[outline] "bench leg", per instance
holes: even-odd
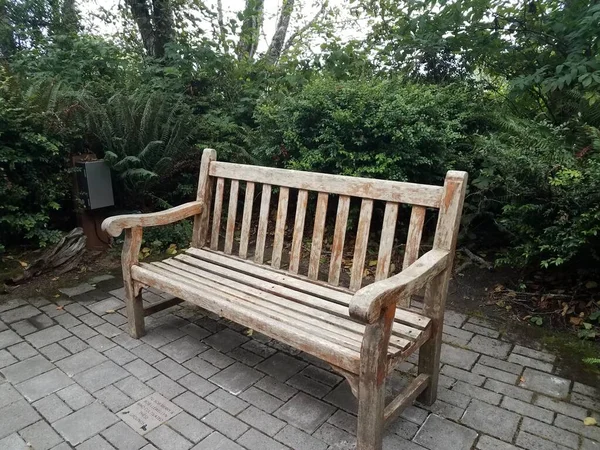
[[[138,257],[142,239],[142,229],[138,227],[125,230],[125,238],[122,251],[122,268],[125,293],[125,301],[130,335],[134,338],[141,338],[145,333],[143,304],[141,294],[138,289],[137,293],[131,273],[131,267],[139,262]]]
[[[444,313],[450,270],[446,270],[432,280],[426,290],[424,304],[424,311],[425,315],[431,318],[432,335],[430,339],[419,348],[419,355],[418,374],[429,374],[429,385],[421,394],[418,399],[423,404],[430,405],[436,401],[440,367],[440,359],[442,339]]]
[[[375,379],[373,382],[361,382],[359,386],[358,405],[357,450],[381,450],[384,427],[384,418],[385,382],[378,384]]]

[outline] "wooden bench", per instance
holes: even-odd
[[[383,428],[418,397],[423,403],[430,404],[436,400],[444,309],[466,186],[467,173],[448,171],[443,187],[295,171],[219,162],[214,150],[206,149],[202,157],[196,201],[158,213],[117,216],[106,219],[101,227],[111,235],[118,236],[125,229],[122,264],[126,296],[126,305],[130,334],[137,339],[144,334],[144,316],[174,302],[143,308],[141,288],[154,287],[227,318],[321,359],[346,378],[358,400],[358,450],[381,449]],[[160,262],[142,263],[138,261],[143,227],[167,224],[194,216],[192,247],[183,253]],[[394,368],[419,348],[418,374],[401,395],[385,406],[385,380]],[[374,201],[386,202],[380,236],[378,256],[373,283],[361,288]],[[402,272],[388,278],[400,203],[412,205]],[[351,197],[362,199],[348,286],[340,286],[345,238]],[[327,281],[319,280],[327,204],[336,195],[338,200]],[[420,242],[427,208],[439,210],[433,249],[419,257]],[[309,192],[317,192],[310,252],[307,264],[301,265]],[[290,190],[297,199],[289,252],[283,253]],[[278,196],[272,251],[264,255],[268,233],[273,186]],[[408,308],[410,297],[425,287],[424,309],[418,311]],[[224,243],[220,235],[226,181],[229,188]],[[241,183],[245,191],[241,221],[237,216]],[[254,197],[260,198],[257,228],[253,226]],[[262,185],[260,196],[256,184]]]

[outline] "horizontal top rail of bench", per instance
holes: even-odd
[[[436,186],[394,181],[300,171],[213,161],[209,168],[209,175],[218,178],[225,178],[305,190],[401,203],[437,208],[441,206],[442,186]]]

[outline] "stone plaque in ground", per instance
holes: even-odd
[[[155,393],[147,397],[120,411],[117,415],[132,428],[142,435],[152,430],[181,412],[181,408],[174,404],[158,393]]]

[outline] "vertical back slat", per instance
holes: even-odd
[[[302,251],[302,244],[307,204],[308,196],[308,191],[304,190],[299,190],[298,195],[293,234],[292,244],[290,254],[289,272],[297,274],[299,269],[299,264]]]
[[[247,253],[249,240],[250,228],[252,216],[253,202],[254,198],[255,184],[252,182],[248,182],[246,186],[246,190],[245,197],[241,231],[239,255],[240,257],[245,259],[247,257]]]
[[[285,227],[287,216],[289,193],[289,188],[281,186],[279,195],[277,215],[275,228],[275,232],[272,256],[272,267],[280,269],[283,246]]]
[[[361,287],[363,275],[364,265],[367,248],[370,225],[373,207],[373,201],[370,199],[363,199],[362,201],[360,213],[352,267],[350,284],[349,288],[352,290],[357,290]]]
[[[231,254],[233,245],[238,202],[239,180],[231,180],[228,213],[228,217],[226,227],[226,232],[224,250],[225,254]]]
[[[224,178],[218,178],[216,184],[215,197],[213,213],[212,230],[211,239],[211,243],[210,248],[214,250],[218,250],[218,245],[221,219],[224,188]]]
[[[309,261],[308,276],[310,279],[317,280],[318,276],[319,266],[322,247],[326,215],[328,199],[328,193],[319,192],[317,202],[311,247],[311,252]]]
[[[209,175],[210,165],[215,161],[217,156],[215,150],[207,148],[203,151],[199,176],[198,186],[196,199],[203,202],[205,206],[202,210],[200,214],[194,217],[192,242],[192,246],[196,248],[204,247],[207,244],[209,235],[210,208],[210,204],[214,183],[214,178]]]
[[[419,251],[424,223],[426,208],[421,206],[413,206],[412,208],[405,252],[403,263],[403,270],[405,269],[417,260],[419,256]]]
[[[340,196],[337,211],[333,242],[332,246],[330,268],[327,282],[335,286],[339,285],[339,282],[344,245],[350,202],[350,196]]]
[[[261,204],[260,210],[255,253],[255,262],[262,264],[264,260],[264,252],[266,240],[269,212],[271,193],[271,185],[267,184],[263,184]]]
[[[389,274],[390,264],[398,215],[399,203],[387,202],[386,204],[382,228],[380,243],[375,280],[378,281],[387,278]]]

